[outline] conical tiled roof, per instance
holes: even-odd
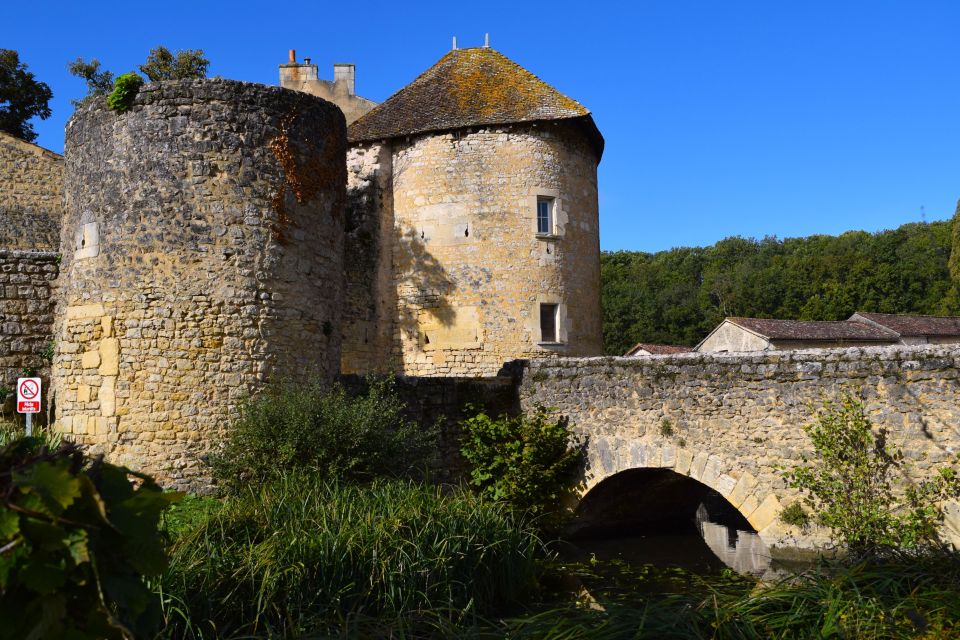
[[[411,83],[348,127],[348,139],[352,142],[377,141],[426,132],[450,130],[478,126],[543,121],[576,120],[586,127],[588,136],[599,157],[603,148],[603,139],[591,118],[589,110],[574,100],[564,95],[500,53],[490,48],[470,48],[451,51]]]

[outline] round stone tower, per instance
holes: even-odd
[[[391,342],[394,368],[411,375],[494,376],[508,360],[602,354],[597,169],[604,143],[588,111],[491,48],[454,50],[406,87],[349,127],[348,227],[364,228],[373,217],[364,208],[379,207],[378,215],[387,221],[380,235],[379,258],[392,264],[392,294],[366,300],[352,291],[378,291],[347,268],[348,312],[358,319],[345,325],[344,370],[357,371],[382,367],[386,360],[365,357],[370,344]],[[393,306],[392,325],[385,327],[379,305]],[[348,233],[348,245],[371,235]]]
[[[67,126],[65,192],[53,383],[57,425],[77,441],[93,445],[113,460],[155,474],[170,485],[194,484],[203,474],[201,456],[215,432],[225,426],[241,400],[273,378],[331,377],[339,366],[343,286],[343,203],[345,184],[345,122],[335,105],[302,93],[260,85],[215,79],[168,82],[143,86],[129,112],[119,114],[98,103],[80,108]]]

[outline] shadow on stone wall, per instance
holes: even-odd
[[[440,431],[438,479],[445,481],[455,481],[464,477],[467,472],[467,465],[459,453],[462,434],[459,422],[468,416],[464,408],[469,404],[482,408],[491,415],[517,415],[520,411],[518,388],[518,379],[507,376],[479,378],[407,377],[395,377],[396,391],[406,405],[409,417],[422,425],[431,425],[440,421]],[[355,375],[343,375],[338,378],[350,394],[360,394],[367,390],[369,377]]]

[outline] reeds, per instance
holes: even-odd
[[[170,567],[156,588],[163,593],[169,638],[309,637],[340,633],[361,627],[368,628],[364,635],[417,629],[425,619],[433,626],[440,620],[457,625],[479,614],[492,615],[512,604],[526,600],[535,586],[535,559],[539,544],[536,536],[505,509],[458,490],[445,494],[441,489],[402,482],[378,482],[367,486],[341,485],[319,481],[302,474],[289,474],[273,485],[232,495],[197,525],[182,533],[173,548]]]

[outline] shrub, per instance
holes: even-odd
[[[378,480],[363,486],[326,482],[309,473],[290,472],[269,485],[249,488],[227,496],[220,507],[175,542],[170,567],[157,587],[164,594],[169,637],[325,637],[342,633],[347,637],[404,637],[403,630],[432,617],[457,621],[477,614],[490,615],[525,597],[534,586],[537,537],[504,508],[463,491],[449,492],[399,481]],[[358,632],[355,626],[362,621],[380,628]]]
[[[909,548],[938,543],[938,526],[944,517],[939,505],[943,500],[960,495],[960,480],[952,468],[940,469],[931,480],[897,487],[894,475],[904,463],[902,451],[888,447],[885,429],[874,431],[861,401],[847,393],[837,402],[826,402],[813,423],[803,427],[813,444],[815,456],[811,463],[804,455],[803,462],[785,475],[788,483],[806,493],[805,502],[811,508],[818,523],[831,529],[833,535],[854,552],[873,552],[899,548]]]
[[[150,637],[161,620],[160,602],[143,583],[141,576],[160,574],[166,561],[157,526],[161,511],[179,496],[162,493],[150,478],[97,460],[87,460],[75,444],[65,443],[52,450],[39,438],[18,438],[0,449],[0,621],[0,638],[37,638],[118,639]]]
[[[123,113],[130,109],[137,94],[144,83],[143,78],[134,72],[119,75],[114,82],[114,87],[111,93],[107,97],[107,103],[109,108],[119,113]]]
[[[225,440],[211,457],[215,477],[229,490],[239,488],[250,482],[263,482],[278,477],[288,470],[305,469],[321,478],[367,480],[379,476],[408,476],[430,464],[436,450],[437,428],[422,427],[404,416],[405,406],[396,394],[392,379],[369,379],[367,394],[351,398],[340,385],[331,386],[316,382],[303,385],[280,383],[270,387],[242,407],[240,417],[228,432]]]
[[[564,514],[562,504],[563,498],[575,488],[584,458],[584,442],[571,431],[567,418],[555,418],[544,408],[538,407],[532,416],[525,416],[492,418],[482,411],[461,423],[465,433],[460,452],[471,465],[471,483],[484,495],[499,501],[504,501],[516,509],[543,517],[545,526],[557,524]]]
[[[780,515],[780,520],[785,524],[800,527],[804,527],[808,525],[810,520],[809,515],[803,508],[802,504],[796,502],[784,508]]]
[[[151,50],[145,63],[140,66],[140,71],[152,82],[168,80],[199,78],[205,78],[209,62],[204,56],[203,49],[177,51],[175,54],[162,45],[156,47]]]

